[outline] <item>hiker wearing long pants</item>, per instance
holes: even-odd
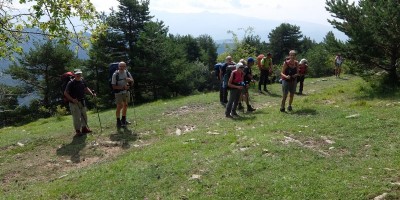
[[[85,93],[91,94],[93,96],[97,96],[92,90],[88,88],[86,84],[82,78],[82,71],[79,69],[74,69],[74,79],[69,82],[68,83],[64,92],[65,96],[69,102],[70,111],[72,115],[74,128],[76,133],[75,136],[82,136],[88,133],[92,132],[88,126],[88,121],[86,112],[87,112],[85,97]]]
[[[228,118],[238,117],[239,116],[236,111],[238,104],[240,96],[245,85],[243,80],[244,76],[243,69],[244,71],[244,66],[240,61],[236,66],[236,70],[233,71],[230,75],[228,83],[228,87],[230,88],[229,100],[226,107],[225,116]]]

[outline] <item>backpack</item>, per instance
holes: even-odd
[[[234,64],[230,64],[232,65],[228,65],[226,69],[226,72],[223,77],[224,86],[228,88],[230,88],[226,85],[228,85],[228,82],[231,75],[232,71],[236,70],[236,65]]]
[[[261,62],[264,57],[265,57],[264,54],[261,54],[257,56],[257,65],[260,70],[262,67]]]
[[[74,79],[74,75],[73,72],[67,72],[63,74],[62,74],[60,78],[61,78],[61,91],[60,91],[62,95],[63,99],[63,102],[66,103],[68,102],[68,99],[65,97],[64,92],[68,83]]]
[[[218,63],[214,65],[214,69],[215,75],[217,78],[218,80],[219,78],[219,76],[220,70],[224,64],[225,63]]]
[[[111,90],[113,94],[120,92],[122,90],[119,90],[113,89],[112,84],[112,79],[113,75],[119,68],[119,63],[117,62],[115,63],[111,63],[109,66],[109,85]],[[117,79],[116,86],[118,83],[119,77],[119,73],[117,73],[116,76],[116,81]],[[131,78],[131,74],[126,70],[126,76]]]

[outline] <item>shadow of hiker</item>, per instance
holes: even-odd
[[[86,135],[84,135],[80,137],[73,137],[73,139],[70,144],[64,145],[61,148],[57,149],[57,155],[64,156],[71,156],[71,158],[70,160],[74,163],[79,163],[80,161],[80,152],[86,145]]]
[[[127,127],[123,128],[118,128],[116,133],[110,135],[110,139],[111,141],[120,142],[123,148],[125,149],[130,148],[130,146],[129,142],[134,141],[135,141],[138,139],[138,135],[131,130]]]
[[[314,109],[310,109],[309,108],[305,109],[295,110],[294,112],[290,112],[293,114],[300,115],[316,115],[319,113]]]

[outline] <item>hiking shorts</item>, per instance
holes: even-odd
[[[288,81],[286,80],[282,80],[282,91],[284,95],[288,95],[286,94],[290,93],[294,94],[296,92],[297,80]]]
[[[117,93],[115,94],[116,104],[121,104],[122,102],[129,103],[130,101],[130,92],[128,91],[125,93],[121,93],[123,92]]]

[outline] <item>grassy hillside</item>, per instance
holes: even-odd
[[[278,112],[281,96],[281,84],[269,86],[270,94],[259,94],[252,88],[252,104],[258,109],[253,113],[239,113],[242,117],[234,119],[225,119],[224,108],[219,104],[218,93],[203,94],[166,101],[160,101],[136,107],[130,107],[128,117],[133,123],[128,129],[116,130],[114,110],[99,113],[104,130],[100,130],[97,112],[89,113],[89,125],[95,132],[83,138],[74,138],[71,117],[43,119],[20,127],[7,127],[0,130],[0,167],[1,183],[0,198],[5,199],[372,199],[376,197],[383,199],[400,199],[400,142],[398,113],[400,104],[399,95],[382,98],[372,98],[369,87],[360,78],[350,76],[343,80],[330,77],[322,79],[305,79],[305,95],[295,97],[293,105],[294,111],[287,113]]]

